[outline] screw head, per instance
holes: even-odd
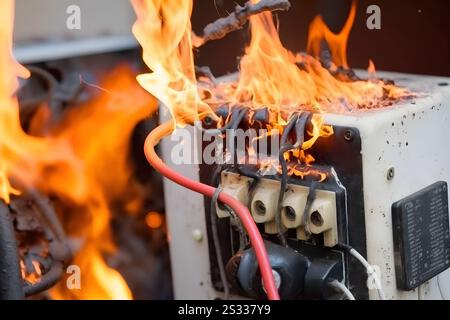
[[[278,290],[281,286],[282,282],[282,278],[278,271],[272,269],[272,273],[275,281],[275,285]],[[264,282],[265,281],[261,280],[263,290],[267,293]]]
[[[395,169],[396,168],[392,167],[388,169],[387,176],[387,180],[390,181],[394,179],[395,175]]]
[[[283,209],[285,210],[283,210],[286,217],[289,221],[295,221],[296,219],[296,213],[294,209],[290,206],[288,206]]]
[[[349,142],[353,141],[354,137],[354,133],[351,129],[347,129],[344,133],[344,139],[348,142]]]
[[[266,214],[266,210],[267,210],[265,205],[262,201],[258,200],[257,200],[254,205],[255,210],[258,215],[264,216]]]
[[[324,220],[322,216],[318,211],[314,211],[311,215],[310,218],[311,222],[317,227],[322,227],[324,223]]]

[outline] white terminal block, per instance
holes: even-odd
[[[281,213],[281,221],[283,226],[287,229],[297,229],[297,238],[301,240],[309,240],[304,228],[306,228],[313,234],[324,234],[324,245],[327,247],[334,247],[338,242],[337,214],[336,203],[336,196],[334,192],[320,190],[316,190],[316,195],[307,213],[308,215],[307,219],[304,218],[305,210],[310,189],[308,187],[296,185],[288,185],[283,199]],[[281,186],[279,181],[268,179],[261,179],[254,191],[251,199],[249,199],[249,188],[253,179],[233,173],[225,172],[222,175],[222,180],[221,185],[224,191],[246,205],[251,201],[250,206],[250,210],[254,220],[257,223],[265,225],[265,232],[268,234],[277,234],[279,231],[275,221],[277,212],[277,204]],[[218,204],[217,211],[219,218],[226,218],[230,216],[227,210]],[[308,225],[304,225],[305,220]]]
[[[307,200],[310,188],[296,185],[289,185],[284,197],[281,214],[282,221],[285,227],[289,229],[297,229],[297,238],[301,240],[307,240],[308,238],[305,227],[313,234],[324,234],[324,246],[329,247],[334,247],[338,242],[337,214],[336,201],[336,193],[322,190],[316,190],[316,195],[307,214],[307,219],[304,217]],[[307,226],[304,225],[306,221]]]
[[[281,215],[282,221],[285,227],[289,229],[296,229],[300,227],[304,226],[304,212],[306,207],[309,188],[301,186],[289,186],[284,196],[284,200],[282,204],[282,208]]]
[[[249,198],[249,188],[251,183],[253,179],[240,175],[223,172],[221,176],[221,183],[222,191],[236,199],[242,203],[248,206]],[[218,201],[216,205],[216,210],[218,218],[229,218],[230,214],[226,207]]]
[[[250,209],[253,217],[256,223],[265,223],[265,232],[269,234],[277,234],[278,230],[277,226],[275,222],[277,210],[278,199],[280,192],[280,183],[277,181],[266,179],[262,179],[258,183],[251,200],[251,205]]]
[[[317,190],[315,200],[314,200],[308,213],[309,230],[314,234],[324,234],[324,246],[329,247],[333,247],[338,244],[337,212],[336,199],[336,194],[333,192],[321,190]]]

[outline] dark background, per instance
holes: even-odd
[[[450,0],[359,0],[356,20],[349,40],[348,55],[350,67],[367,69],[369,58],[374,61],[378,70],[394,71],[408,73],[450,76],[450,45],[449,41],[450,27]],[[285,47],[295,52],[304,51],[306,47],[308,27],[315,15],[322,14],[333,31],[338,32],[345,22],[352,1],[342,0],[291,0],[292,8],[287,12],[278,13],[280,24],[280,34]],[[241,56],[248,41],[248,29],[229,35],[224,39],[206,44],[196,55],[196,65],[209,65],[217,76],[235,71],[237,66],[237,58]],[[245,3],[245,1],[219,0],[198,0],[194,2],[193,23],[194,30],[199,33],[207,24],[232,11],[236,3]],[[366,10],[368,6],[374,4],[379,5],[381,9],[382,30],[369,30],[366,26],[367,15]]]

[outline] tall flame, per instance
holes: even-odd
[[[347,60],[347,44],[356,16],[356,0],[353,0],[351,8],[347,21],[339,34],[335,34],[330,30],[321,16],[316,16],[312,23],[310,25],[308,39],[307,51],[315,57],[319,57],[322,49],[322,41],[326,41],[331,52],[331,57],[334,64],[348,69],[349,67]]]
[[[48,107],[42,105],[32,120],[29,133],[25,133],[20,125],[18,101],[15,96],[18,86],[17,76],[27,77],[29,72],[12,58],[12,42],[14,7],[14,0],[1,0],[0,5],[0,198],[8,202],[10,197],[28,189],[36,189],[54,199],[68,236],[76,243],[74,264],[81,268],[81,290],[69,290],[64,280],[51,293],[56,298],[95,299],[130,299],[132,295],[125,281],[119,273],[107,265],[104,256],[115,252],[110,229],[111,207],[129,208],[128,204],[138,202],[142,194],[140,187],[131,181],[131,171],[128,159],[130,137],[136,125],[156,109],[156,101],[136,84],[134,72],[125,66],[112,71],[101,83],[104,88],[92,101],[67,110],[60,121],[54,122]]]
[[[144,49],[143,59],[153,73],[143,74],[138,77],[139,83],[168,107],[172,114],[177,124],[182,126],[193,122],[203,114],[212,114],[209,106],[200,99],[197,89],[192,49],[192,31],[190,17],[192,10],[192,0],[130,0],[137,14],[137,21],[133,28],[134,34]]]

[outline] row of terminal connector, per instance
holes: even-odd
[[[295,229],[298,240],[308,240],[311,235],[323,235],[324,243],[324,247],[334,247],[338,242],[337,216],[336,201],[336,193],[319,189],[315,190],[315,196],[313,201],[307,209],[307,201],[310,191],[309,187],[291,184],[288,184],[282,203],[281,214],[282,227],[289,229]],[[235,173],[224,171],[221,176],[221,187],[223,191],[232,196],[241,202],[247,205],[256,223],[260,224],[264,224],[265,234],[277,234],[279,230],[276,223],[277,203],[280,190],[280,182],[272,179],[260,179],[254,189],[250,192],[253,179],[249,177],[243,176]],[[229,210],[218,202],[217,207],[217,214],[219,218],[226,218],[230,217]]]

